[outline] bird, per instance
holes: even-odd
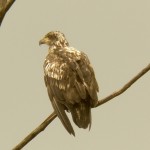
[[[95,75],[94,71],[88,57],[84,52],[80,51],[75,48],[70,46],[65,36],[62,32],[58,31],[51,31],[44,36],[39,42],[39,45],[44,44],[49,45],[48,54],[45,59],[43,67],[44,71],[44,79],[48,94],[50,100],[52,104],[54,110],[58,117],[69,134],[76,136],[73,128],[67,115],[67,113],[71,113],[72,118],[74,123],[80,128],[86,129],[87,128],[91,129],[91,108],[95,107],[98,103],[98,97],[99,87]]]

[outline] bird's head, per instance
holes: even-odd
[[[69,46],[69,44],[66,39],[64,34],[59,31],[54,31],[47,33],[44,37],[44,38],[39,41],[39,45],[44,44],[46,44],[50,47],[55,47],[53,46],[58,47],[62,47]]]

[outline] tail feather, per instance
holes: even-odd
[[[52,104],[54,108],[54,109],[56,112],[56,113],[61,121],[66,130],[70,133],[68,134],[71,134],[75,136],[75,133],[71,124],[66,114],[63,106],[61,105],[63,104],[61,104],[54,99],[56,98],[53,98]]]
[[[91,126],[91,110],[90,103],[89,103],[86,101],[82,101],[82,102],[74,104],[71,110],[70,109],[72,116],[73,120],[75,123],[79,128],[83,128],[86,129],[89,125],[89,130]]]

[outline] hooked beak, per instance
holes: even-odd
[[[44,44],[48,44],[50,42],[49,38],[45,37],[39,41],[39,45]]]
[[[39,41],[39,45],[44,44],[45,43],[45,39],[44,38]]]

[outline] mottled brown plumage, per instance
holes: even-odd
[[[73,120],[79,128],[86,128],[91,126],[91,108],[95,106],[98,101],[97,95],[98,89],[99,91],[97,82],[95,78],[94,72],[92,67],[87,56],[83,52],[79,51],[72,47],[69,47],[69,44],[66,39],[63,33],[57,31],[54,32],[50,32],[38,43],[43,44],[47,44],[49,47],[48,54],[46,57],[44,64],[44,71],[45,75],[44,77],[49,97],[52,103],[53,108],[64,126],[69,133],[75,135],[74,131],[65,111],[71,112]]]

